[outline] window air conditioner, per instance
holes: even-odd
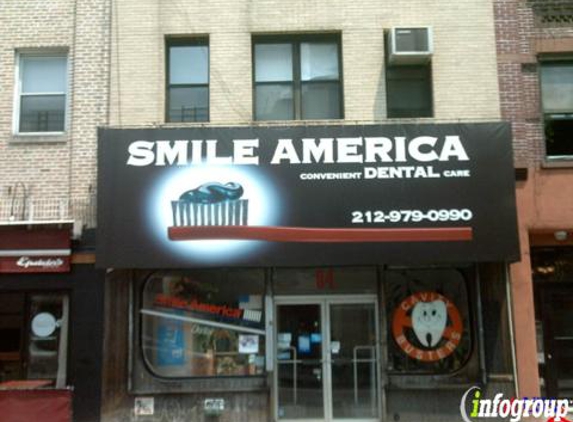
[[[432,31],[431,27],[395,27],[390,30],[388,41],[389,63],[398,65],[405,64],[423,64],[429,62],[433,53]]]

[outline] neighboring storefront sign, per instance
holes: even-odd
[[[70,271],[71,242],[69,232],[65,230],[40,230],[36,231],[20,230],[11,230],[0,233],[1,242],[0,247],[0,273],[57,273]]]
[[[338,262],[349,264],[496,261],[518,259],[518,247],[510,128],[502,123],[477,124],[261,127],[103,130],[99,133],[98,264],[103,267],[152,267],[270,265],[323,265]]]
[[[48,312],[42,312],[37,314],[36,314],[32,320],[31,327],[33,333],[37,336],[43,338],[51,336],[59,325],[54,315]]]
[[[445,359],[455,351],[461,341],[463,330],[463,324],[461,315],[455,304],[442,295],[435,292],[418,292],[403,300],[395,310],[392,322],[392,333],[395,341],[402,351],[412,358],[424,362],[433,362]]]
[[[0,272],[9,273],[36,273],[59,272],[70,272],[70,256],[16,256],[14,257],[0,257]]]

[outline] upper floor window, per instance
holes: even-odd
[[[432,97],[432,88],[431,63],[426,64],[412,65],[398,65],[388,66],[386,70],[387,100],[387,114],[389,118],[420,118],[433,116]]]
[[[60,133],[65,131],[66,123],[66,100],[68,88],[67,75],[67,57],[65,53],[43,54],[23,54],[19,54],[18,85],[15,126],[15,133],[42,133],[51,132]]]
[[[255,37],[253,46],[254,68],[254,111],[256,120],[331,119],[341,119],[343,115],[340,51],[340,36],[297,36],[295,37]]]
[[[209,120],[209,52],[208,41],[204,39],[195,39],[193,40],[169,40],[167,44],[167,82],[166,121],[171,122],[201,122]]]
[[[573,61],[549,61],[541,63],[540,72],[541,78],[542,106],[544,118],[545,129],[546,151],[547,157],[554,158],[573,156]]]
[[[387,46],[385,60],[387,118],[426,118],[433,117],[432,68],[431,59],[433,49],[432,27],[394,27],[384,35]]]

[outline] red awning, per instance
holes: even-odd
[[[33,421],[52,422],[70,422],[72,419],[71,405],[72,399],[72,392],[69,390],[40,390],[0,390],[0,407],[2,414],[2,421],[11,422],[29,422]]]
[[[1,230],[0,235],[0,273],[17,273],[68,272],[70,268],[71,242],[69,230]]]

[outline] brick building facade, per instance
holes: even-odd
[[[0,14],[0,242],[0,381],[3,385],[0,399],[3,417],[9,421],[16,406],[23,412],[17,416],[31,420],[48,419],[54,410],[52,406],[71,396],[70,409],[77,421],[99,421],[103,296],[102,276],[94,269],[93,232],[95,225],[96,161],[97,127],[108,122],[108,105],[111,15],[109,1],[77,1],[68,0],[3,2]],[[52,395],[17,394],[10,390],[10,385],[31,386],[35,382],[55,388]],[[34,330],[34,323],[48,322],[49,331]],[[45,400],[49,404],[37,404],[33,400]]]
[[[531,267],[552,267],[541,259],[557,252],[544,250],[532,265],[535,248],[570,242],[552,240],[555,231],[570,233],[573,206],[566,160],[547,160],[539,83],[540,57],[552,61],[555,54],[572,51],[568,2],[539,2],[532,0],[457,1],[450,2],[410,0],[385,4],[369,1],[322,0],[317,2],[233,1],[160,2],[156,0],[54,0],[47,3],[30,0],[5,5],[0,36],[0,223],[4,234],[62,228],[73,238],[70,277],[42,275],[35,279],[4,273],[0,279],[0,295],[8,302],[18,295],[29,299],[37,288],[71,292],[73,340],[70,365],[76,392],[74,403],[77,421],[174,420],[207,420],[223,399],[222,421],[261,421],[308,417],[331,420],[337,415],[364,420],[459,420],[459,400],[467,388],[481,382],[486,394],[537,395],[539,390],[537,333],[553,347],[555,342],[537,329],[544,318],[530,311],[546,296],[534,293]],[[455,124],[472,133],[475,124],[502,121],[512,121],[515,168],[527,169],[527,177],[517,184],[522,261],[511,266],[511,282],[506,270],[510,255],[491,261],[452,262],[446,253],[429,264],[423,260],[405,269],[381,255],[363,268],[352,267],[343,259],[310,268],[283,268],[272,264],[234,268],[223,260],[208,273],[191,265],[180,265],[174,273],[168,264],[108,266],[106,276],[95,270],[93,244],[88,235],[95,226],[94,205],[98,171],[107,171],[97,157],[98,127],[152,132],[153,136],[171,135],[173,129],[211,134],[224,127],[273,131],[348,126],[348,131],[359,131],[362,126],[394,124],[406,132],[422,127],[439,131],[443,124]],[[373,330],[362,334],[373,341],[374,355],[361,356],[369,364],[368,380],[340,386],[344,392],[336,401],[336,378],[327,356],[318,371],[301,375],[321,381],[324,413],[312,414],[312,403],[283,402],[285,391],[295,396],[289,376],[281,379],[270,363],[283,366],[276,342],[290,333],[275,332],[271,313],[313,305],[324,315],[324,332],[306,333],[292,326],[291,338],[302,337],[295,349],[304,355],[306,338],[338,354],[341,346],[327,330],[338,323],[330,313],[339,305],[362,305],[354,311],[366,321],[374,314]],[[390,332],[393,308],[405,298],[388,299],[389,287],[403,283],[413,298],[423,288],[458,295],[466,326],[459,357],[431,366],[406,358]],[[212,301],[216,290],[223,304],[267,315],[265,325],[232,327],[229,321],[211,320],[203,315],[174,324],[157,305],[157,294],[193,287],[213,288],[205,297]],[[276,80],[257,80],[257,54],[270,53],[267,46],[292,46],[293,118],[262,119],[258,87]],[[394,82],[413,68],[390,65],[388,39],[392,28],[431,28],[431,56],[414,63],[419,92],[401,91]],[[317,67],[340,92],[329,99],[339,107],[329,118],[305,118],[302,110],[305,70],[301,64],[314,47],[319,60],[336,61],[336,71]],[[207,113],[204,119],[170,115],[177,90],[207,90],[207,100],[193,113]],[[54,59],[50,72],[65,80],[63,92],[36,85],[26,86],[38,58]],[[21,110],[40,96],[62,99],[64,116],[60,123],[41,117],[42,105],[30,106],[38,119],[28,119]],[[206,54],[200,61],[208,72],[178,81],[176,55]],[[245,327],[256,333],[260,348],[246,357],[229,348]],[[130,206],[120,196],[99,205],[111,210]],[[92,381],[86,370],[102,372],[102,385]],[[341,292],[313,291],[333,284],[340,283]],[[134,242],[127,250],[143,251],[152,245]],[[239,294],[221,281],[230,279],[243,289]],[[103,343],[102,367],[99,354],[89,355]],[[144,416],[151,399],[154,415]],[[453,278],[444,288],[438,278]],[[325,56],[324,44],[336,46]],[[447,196],[455,199],[461,193],[453,190]],[[403,255],[417,248],[407,244]],[[418,99],[429,104],[415,109]],[[188,317],[180,308],[171,313]],[[556,202],[554,192],[564,192]],[[202,359],[203,367],[191,364]]]
[[[384,30],[394,26],[430,26],[434,27],[433,88],[435,121],[477,121],[499,119],[499,102],[496,70],[491,53],[495,48],[493,28],[493,12],[488,4],[476,4],[472,2],[459,2],[451,9],[434,8],[425,2],[409,1],[398,8],[391,4],[383,5],[367,2],[351,5],[341,2],[321,2],[310,7],[304,2],[277,4],[273,2],[240,3],[229,6],[228,2],[203,3],[197,2],[163,5],[157,10],[154,1],[132,2],[120,1],[114,7],[114,22],[110,122],[111,126],[160,125],[165,123],[165,37],[209,35],[211,76],[210,83],[211,124],[249,124],[253,119],[251,38],[252,34],[310,33],[342,32],[342,72],[344,76],[344,118],[350,122],[369,122],[387,119],[384,70]],[[472,19],[458,19],[461,13],[472,15]]]
[[[1,193],[3,201],[9,201],[13,185],[19,182],[24,183],[29,199],[63,199],[86,200],[95,192],[96,178],[95,160],[97,127],[105,124],[108,118],[109,50],[110,13],[108,1],[67,1],[41,2],[31,1],[6,4],[3,9],[2,44],[2,65],[1,82],[2,86],[1,131],[1,160],[3,184]],[[16,96],[17,98],[18,60],[21,55],[56,52],[66,58],[68,67],[67,88],[66,130],[59,133],[30,135],[15,128],[14,117],[18,115]]]
[[[569,146],[572,132],[568,127],[571,116],[566,103],[572,94],[567,88],[571,83],[571,76],[567,72],[573,50],[573,3],[566,1],[507,0],[494,1],[502,118],[511,121],[513,127],[515,166],[528,171],[517,185],[517,192],[522,258],[521,262],[512,266],[512,287],[514,295],[514,312],[518,376],[521,396],[534,396],[541,393],[552,396],[571,396],[571,355],[572,345],[562,327],[563,321],[572,319],[565,309],[571,307],[570,260],[571,229],[573,222],[573,204],[571,200],[571,151]],[[565,103],[556,106],[555,100]]]
[[[459,401],[465,390],[481,380],[487,393],[503,391],[510,397],[515,392],[504,260],[456,266],[447,252],[423,268],[402,274],[382,252],[369,268],[341,267],[350,265],[352,252],[344,259],[323,258],[327,267],[284,268],[277,264],[246,264],[253,272],[247,276],[221,249],[218,258],[196,264],[180,260],[175,245],[171,255],[162,253],[151,236],[131,241],[111,213],[99,213],[98,228],[106,224],[109,235],[118,240],[99,256],[110,268],[106,282],[108,317],[105,344],[102,421],[127,420],[153,399],[155,420],[208,419],[224,403],[221,419],[232,421],[258,421],[313,418],[327,421],[341,417],[369,420],[459,420]],[[199,145],[200,139],[217,140],[222,133],[247,133],[251,136],[283,130],[286,138],[315,130],[348,130],[351,134],[370,124],[396,124],[405,131],[423,127],[438,130],[445,123],[460,124],[472,132],[476,123],[501,121],[493,8],[490,2],[460,1],[449,4],[413,0],[397,3],[327,1],[282,3],[270,1],[159,2],[121,0],[112,5],[110,131],[103,133],[99,144],[108,152],[100,156],[100,171],[119,180],[124,177],[115,166],[130,160],[121,150],[127,137],[136,136],[152,149],[156,141],[182,139],[179,145]],[[449,269],[469,279],[468,304],[460,308],[476,325],[466,332],[466,347],[473,350],[469,359],[445,360],[443,365],[459,365],[456,373],[441,373],[437,366],[403,362],[389,328],[396,299],[383,296],[393,281],[450,276]],[[357,381],[348,372],[348,386],[338,379],[327,356],[317,369],[290,376],[282,371],[298,359],[279,350],[288,345],[306,358],[304,327],[315,326],[309,353],[313,356],[320,344],[329,350],[345,350],[352,341],[349,335],[337,344],[327,324],[341,324],[330,315],[343,297],[362,307],[355,315],[366,316],[374,303],[377,333],[370,333],[380,351],[372,367],[380,366],[379,376],[372,372],[372,381]],[[261,339],[249,366],[233,347],[238,329],[225,320],[226,335],[216,330],[208,340],[200,340],[193,323],[207,331],[216,320],[204,314],[181,310],[181,325],[169,325],[170,303],[220,303],[217,294],[227,298],[226,306],[243,307],[228,297],[241,287],[256,311],[266,314],[265,325],[256,326]],[[169,171],[160,167],[186,159],[165,156],[149,167],[141,166],[141,177],[131,176],[133,189],[116,191],[104,175],[112,210],[134,208],[139,232],[145,233],[156,221],[145,219],[154,205],[132,198],[160,188],[140,184],[152,170],[160,181],[168,180]],[[415,62],[413,67],[389,64],[388,37],[393,27],[432,29],[432,58]],[[338,63],[321,77],[341,92],[328,98],[337,106],[319,110],[331,118],[304,118],[305,73],[304,61],[317,59]],[[280,90],[279,86],[292,86],[292,110],[281,106],[275,115],[260,105],[263,98],[276,106],[280,102],[263,88]],[[418,72],[407,86],[429,87],[429,107],[415,104],[428,99],[428,90],[396,95],[395,77]],[[215,293],[196,292],[176,298],[175,285],[200,286]],[[162,333],[167,325],[180,335],[180,346],[167,346]],[[283,333],[278,327],[286,320],[273,321],[273,315],[302,319]],[[178,102],[177,90],[188,90],[199,99]],[[312,319],[310,308],[330,309],[321,320]],[[306,254],[308,259],[329,256],[318,248]],[[316,291],[317,287],[339,284],[341,291]],[[288,66],[272,50],[289,53]],[[217,346],[213,336],[224,339],[228,346]],[[188,67],[178,68],[178,60],[187,60]],[[414,256],[407,245],[401,256]],[[195,267],[210,266],[212,272],[202,272]],[[232,282],[225,287],[217,282],[223,278]],[[434,282],[428,281],[428,288],[439,289]],[[175,352],[166,360],[163,350]],[[152,296],[161,290],[166,296]]]

